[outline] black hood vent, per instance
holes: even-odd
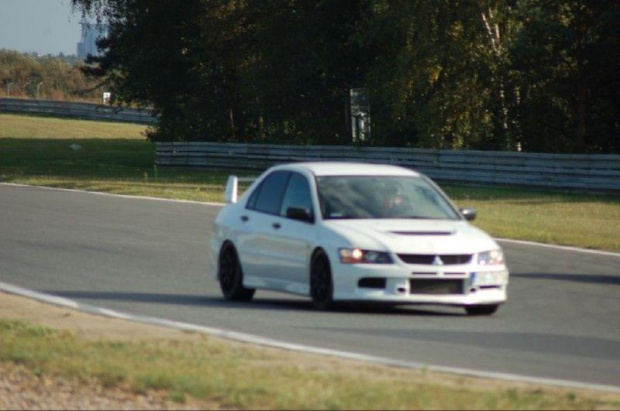
[[[456,231],[392,231],[393,234],[408,236],[445,236],[454,235]]]

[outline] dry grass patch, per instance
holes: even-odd
[[[10,114],[0,114],[0,138],[37,139],[118,139],[146,140],[145,132],[148,126],[134,124],[68,119]]]

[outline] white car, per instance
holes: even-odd
[[[475,219],[475,211],[471,209],[458,210],[438,186],[427,177],[409,169],[387,165],[335,162],[297,163],[272,167],[255,180],[237,201],[238,178],[230,176],[226,191],[227,205],[222,208],[215,221],[210,261],[226,300],[250,301],[257,289],[281,291],[310,297],[317,308],[328,309],[338,302],[365,302],[394,304],[421,304],[463,306],[469,315],[491,315],[507,298],[508,271],[502,250],[492,238],[466,221]]]

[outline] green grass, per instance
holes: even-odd
[[[475,187],[444,185],[444,189],[460,207],[470,206],[476,208],[478,215],[476,225],[497,237],[525,240],[620,252],[620,195],[615,195],[548,192],[502,187]]]
[[[22,139],[2,138],[0,142],[0,181],[45,186],[108,192],[120,194],[152,196],[203,201],[221,201],[225,180],[228,173],[209,170],[188,170],[154,167],[154,146],[147,141],[118,139]],[[81,148],[76,151],[71,148],[71,144],[78,144]]]
[[[219,171],[208,169],[190,169],[158,168],[154,166],[154,145],[148,142],[144,136],[145,126],[7,115],[0,114],[0,181],[124,194],[153,196],[201,201],[222,201],[224,184],[230,171]],[[503,187],[479,187],[441,184],[460,207],[471,206],[476,208],[479,216],[476,224],[494,236],[620,252],[620,195],[564,193]],[[78,144],[82,149],[73,150],[71,144]],[[253,173],[241,172],[241,176]]]
[[[182,403],[189,397],[214,402],[221,407],[284,409],[546,409],[592,409],[619,408],[618,396],[563,390],[526,387],[508,383],[490,383],[480,382],[468,384],[458,377],[445,377],[429,372],[408,371],[376,366],[345,363],[337,364],[335,360],[308,357],[299,362],[297,354],[253,349],[240,344],[231,344],[205,337],[191,341],[175,340],[124,342],[106,340],[90,341],[81,339],[67,331],[60,332],[12,320],[0,320],[0,361],[24,367],[36,374],[61,377],[71,380],[86,382],[94,380],[107,387],[117,387],[140,393],[152,390],[167,390],[170,400]]]
[[[222,201],[224,185],[229,172],[209,170],[158,168],[154,166],[155,148],[144,136],[145,127],[137,125],[0,114],[0,181],[16,183],[107,192],[121,194],[150,196],[201,201]],[[78,145],[79,149],[75,150],[72,145]]]

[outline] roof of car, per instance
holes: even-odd
[[[305,169],[317,176],[336,176],[340,175],[359,176],[418,176],[420,174],[410,169],[397,166],[380,164],[352,162],[302,162],[283,165],[277,168],[285,168],[291,170],[296,170]]]

